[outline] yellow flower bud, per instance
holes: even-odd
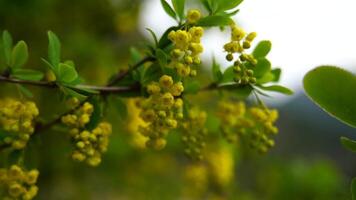
[[[201,14],[199,10],[193,9],[192,9],[188,11],[187,18],[188,23],[194,24],[195,23],[201,18]]]
[[[163,87],[168,88],[173,85],[173,81],[172,77],[167,75],[163,75],[159,80],[160,85]]]

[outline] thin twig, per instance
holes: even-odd
[[[71,88],[76,89],[88,89],[96,91],[102,93],[118,93],[132,91],[134,87],[120,86],[100,86],[82,85],[78,85],[76,86]],[[8,77],[0,76],[0,82],[14,83],[17,84],[29,85],[42,87],[51,88],[58,88],[59,86],[53,82],[39,81],[22,80]]]
[[[134,65],[129,68],[128,70],[118,73],[107,85],[108,86],[112,86],[119,82],[120,81],[133,71],[137,69],[139,67],[148,62],[154,61],[157,59],[153,57],[146,57]]]

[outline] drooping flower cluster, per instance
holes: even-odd
[[[193,69],[193,66],[199,65],[201,63],[200,56],[204,49],[201,43],[201,38],[204,33],[204,29],[201,27],[197,27],[193,26],[189,30],[185,30],[171,31],[167,37],[172,41],[174,45],[174,49],[170,53],[172,58],[171,63],[168,65],[173,68],[177,71],[178,75],[182,77],[192,76],[196,76],[197,72],[196,69]]]
[[[0,125],[3,130],[8,134],[0,143],[4,143],[9,145],[15,149],[21,149],[25,148],[27,143],[34,131],[34,119],[39,115],[39,111],[34,102],[28,101],[23,102],[12,99],[4,99],[0,101]]]
[[[93,112],[93,105],[87,102],[85,102],[82,106],[73,113],[62,117],[62,122],[70,128],[69,132],[73,142],[75,146],[72,155],[72,159],[81,162],[86,161],[87,164],[91,166],[98,166],[101,162],[101,155],[106,152],[108,147],[109,141],[109,137],[112,132],[111,124],[104,122],[99,123],[94,129],[90,130],[85,130],[85,125],[89,123],[91,116]]]
[[[256,149],[260,153],[266,153],[270,148],[274,146],[274,140],[269,137],[278,133],[278,129],[274,124],[278,117],[278,113],[277,110],[271,110],[267,108],[263,108],[257,107],[246,108],[246,105],[242,102],[235,103],[226,101],[219,102],[218,108],[219,112],[217,113],[220,119],[222,124],[221,129],[225,138],[230,142],[235,142],[240,138],[246,141],[251,148]]]
[[[223,46],[227,54],[226,58],[229,62],[234,60],[234,54],[238,54],[239,56],[234,63],[234,71],[236,75],[234,79],[238,84],[246,85],[251,83],[252,84],[256,83],[256,79],[254,76],[254,68],[257,63],[257,61],[252,54],[246,54],[245,50],[250,48],[252,43],[255,38],[257,34],[254,31],[246,35],[245,31],[240,27],[234,24],[235,25],[231,25],[231,41]]]
[[[230,186],[234,179],[235,163],[233,149],[226,145],[217,144],[207,147],[209,148],[206,155],[206,162],[197,162],[191,163],[184,169],[183,176],[184,180],[183,189],[183,199],[225,199],[223,194]],[[211,190],[212,187],[215,190]]]
[[[127,131],[130,133],[131,137],[130,144],[134,147],[138,149],[145,149],[146,147],[147,137],[143,136],[139,131],[139,127],[143,127],[147,126],[147,124],[140,116],[141,110],[138,106],[139,99],[129,99],[127,102],[127,111],[128,115],[127,124]]]
[[[165,137],[170,130],[177,128],[178,124],[178,120],[183,119],[183,100],[179,97],[184,90],[182,82],[178,82],[174,83],[173,78],[167,75],[163,75],[159,80],[159,82],[154,82],[150,83],[147,87],[147,92],[151,95],[146,99],[142,100],[139,104],[139,106],[142,110],[140,116],[148,125],[140,127],[140,132],[149,139],[146,143],[146,146],[159,150],[165,147],[166,143]]]
[[[0,194],[2,194],[1,199],[6,200],[31,200],[37,195],[38,191],[38,187],[35,185],[37,181],[39,175],[39,171],[35,169],[33,170],[27,171],[23,169],[17,165],[12,165],[9,169],[3,168],[0,169]]]
[[[203,153],[202,151],[206,145],[206,137],[208,132],[205,126],[207,115],[207,113],[198,109],[197,107],[196,107],[189,110],[188,115],[184,121],[181,125],[183,130],[182,134],[182,138],[181,138],[185,146],[185,154],[191,158],[194,159],[198,160],[202,160],[203,158]]]

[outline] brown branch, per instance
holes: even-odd
[[[132,91],[138,87],[136,86],[102,86],[82,85],[77,85],[70,88],[75,89],[79,89],[77,90],[84,89],[88,89],[107,94],[110,93],[120,93]],[[14,83],[17,84],[29,85],[43,87],[55,89],[60,87],[55,83],[53,82],[40,81],[20,80],[21,79],[12,78],[8,77],[0,76],[0,82]]]

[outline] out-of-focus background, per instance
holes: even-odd
[[[41,169],[39,199],[73,200],[81,199],[201,199],[282,200],[289,199],[322,200],[350,199],[349,184],[352,177],[356,176],[356,156],[341,147],[339,140],[340,136],[355,137],[356,131],[330,117],[306,98],[302,90],[302,77],[309,69],[324,64],[336,65],[356,71],[356,28],[354,24],[356,2],[348,0],[333,1],[329,0],[305,0],[295,1],[273,0],[246,0],[240,5],[241,10],[236,17],[237,23],[249,31],[255,31],[259,33],[258,39],[270,39],[274,45],[270,57],[273,65],[283,68],[282,84],[294,89],[297,93],[292,97],[276,96],[272,99],[267,99],[268,103],[280,110],[280,133],[276,138],[276,147],[266,156],[247,156],[225,144],[211,150],[221,156],[215,160],[208,170],[184,158],[179,142],[172,138],[167,149],[160,152],[141,150],[135,142],[125,126],[129,122],[117,113],[109,113],[109,121],[114,124],[114,135],[111,141],[109,151],[104,157],[102,165],[95,169],[71,162],[69,156],[71,148],[62,132],[55,130],[36,139],[26,157],[30,165]],[[158,0],[75,0],[0,0],[0,30],[8,29],[16,40],[24,39],[28,44],[30,52],[30,61],[27,66],[40,69],[45,69],[39,58],[46,57],[47,47],[46,31],[52,29],[62,40],[63,58],[74,60],[79,71],[89,84],[104,84],[110,76],[121,68],[125,68],[129,62],[129,50],[133,45],[138,49],[143,49],[144,43],[152,40],[144,28],[150,28],[160,35],[174,22],[166,16]],[[229,66],[224,60],[222,46],[228,39],[228,34],[216,29],[207,31],[203,41],[205,49],[204,58],[204,66],[208,68],[213,54],[223,66]],[[36,101],[44,118],[52,118],[65,109],[53,91],[31,88],[36,94]],[[11,85],[0,85],[0,96],[17,95]],[[192,7],[196,7],[193,0],[186,0]]]

